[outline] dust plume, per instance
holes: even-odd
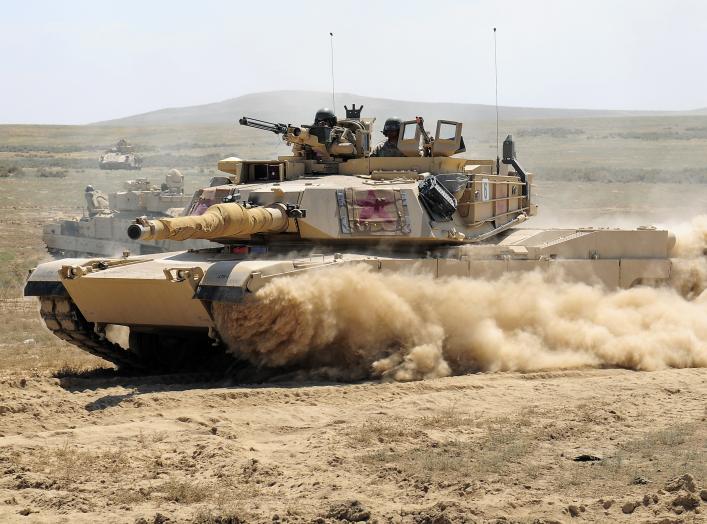
[[[507,275],[495,281],[464,278],[435,278],[413,273],[379,273],[364,265],[346,266],[273,281],[240,306],[213,304],[218,325],[234,327],[220,330],[231,351],[259,365],[270,367],[295,367],[326,372],[327,376],[345,379],[376,377],[397,380],[414,380],[480,371],[526,371],[594,367],[620,367],[638,370],[707,366],[707,294],[698,295],[706,283],[703,254],[707,230],[707,217],[700,217],[688,234],[680,237],[674,253],[681,256],[673,287],[640,287],[617,291],[564,280],[561,274],[535,272]]]
[[[707,215],[700,215],[692,219],[691,224],[681,224],[673,228],[676,235],[676,243],[671,254],[672,258],[671,284],[681,295],[690,300],[701,295],[707,287]]]

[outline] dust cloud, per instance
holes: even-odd
[[[684,297],[691,300],[701,295],[707,286],[707,215],[701,215],[694,218],[690,224],[681,224],[671,229],[676,233],[677,240],[671,254],[673,261],[671,275],[671,285]]]
[[[379,273],[361,264],[275,280],[242,305],[214,304],[214,311],[222,336],[232,352],[260,366],[308,369],[332,378],[357,379],[373,377],[401,381],[425,379],[472,372],[529,371],[597,367],[618,367],[648,371],[668,368],[707,367],[707,293],[703,293],[707,276],[703,254],[707,241],[707,217],[698,217],[691,228],[679,231],[674,253],[677,258],[673,286],[610,291],[602,287],[567,281],[559,274],[536,272],[508,275],[494,281],[459,278],[435,278],[411,273]]]

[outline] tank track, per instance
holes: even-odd
[[[40,314],[46,325],[56,336],[70,343],[91,354],[107,360],[122,369],[130,369],[139,370],[143,368],[138,357],[120,346],[95,332],[93,323],[87,322],[70,297],[46,296],[40,298]]]

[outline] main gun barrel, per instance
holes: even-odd
[[[226,203],[211,206],[202,215],[148,220],[144,218],[137,219],[135,223],[129,226],[127,232],[129,237],[134,240],[171,240],[204,239],[210,240],[225,239],[232,237],[240,237],[260,233],[276,233],[286,231],[289,222],[286,205],[276,204],[272,206],[247,208],[238,203]]]

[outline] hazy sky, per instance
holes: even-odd
[[[470,1],[359,1],[344,2],[274,1],[78,1],[0,0],[0,72],[0,123],[86,123],[163,108],[214,102],[252,92],[284,89],[331,90],[329,32],[335,32],[336,90],[366,95],[410,100],[494,103],[492,26],[498,26],[499,91],[502,105],[626,109],[689,109],[707,106],[707,2],[698,0]]]

